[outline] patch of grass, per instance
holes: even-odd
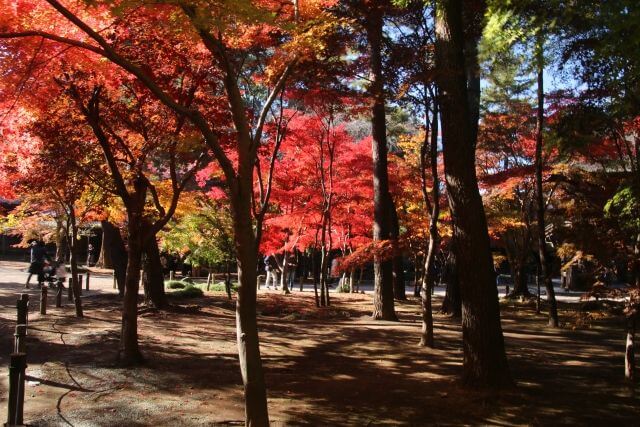
[[[168,289],[181,289],[185,288],[186,284],[183,282],[176,280],[165,281],[165,287]]]
[[[219,282],[217,283],[210,284],[209,291],[216,292],[226,292],[224,282]],[[200,283],[202,284],[193,285],[196,287],[204,291],[208,290],[207,289],[207,284],[205,283]],[[238,286],[237,282],[232,282],[231,288],[232,292],[237,292]]]
[[[191,285],[187,285],[182,289],[176,290],[169,293],[168,295],[177,298],[196,298],[201,297],[205,294],[200,288]]]

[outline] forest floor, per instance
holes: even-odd
[[[587,425],[637,425],[640,414],[640,387],[630,388],[623,380],[624,329],[621,315],[602,309],[584,312],[579,304],[561,304],[562,329],[548,329],[544,315],[536,315],[532,306],[502,303],[502,320],[511,372],[517,387],[499,394],[467,389],[458,382],[462,360],[460,320],[435,314],[436,349],[419,348],[420,308],[417,298],[396,304],[400,322],[371,321],[371,295],[359,294],[332,294],[332,307],[316,309],[311,292],[286,295],[260,290],[258,311],[262,354],[267,384],[271,425],[457,425],[461,424],[522,425],[582,424]],[[84,297],[85,319],[75,319],[73,305],[64,298],[63,308],[49,307],[47,315],[37,314],[38,291],[31,289],[25,421],[33,426],[158,426],[241,425],[244,416],[242,386],[236,352],[234,304],[222,293],[210,292],[201,298],[186,300],[172,299],[173,310],[157,312],[141,310],[139,325],[140,346],[148,362],[140,368],[118,368],[116,362],[121,304],[112,292],[93,291]],[[6,373],[12,347],[16,296],[24,290],[18,280],[3,267],[0,272],[0,363]],[[0,420],[6,419],[8,377],[3,374],[0,383]]]

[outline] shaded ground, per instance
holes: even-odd
[[[562,305],[563,329],[553,331],[544,327],[545,319],[526,307],[503,306],[503,322],[510,365],[518,388],[498,395],[466,390],[455,381],[461,365],[460,330],[457,320],[436,315],[436,351],[417,347],[419,331],[419,306],[415,300],[399,304],[400,323],[370,321],[371,295],[334,294],[332,309],[316,309],[310,293],[283,296],[275,293],[259,293],[259,320],[271,419],[274,425],[385,425],[468,424],[523,425],[578,424],[637,425],[640,414],[640,398],[622,382],[624,335],[619,317],[575,311],[577,306]],[[222,293],[211,293],[201,299],[174,301],[184,307],[177,312],[143,313],[140,322],[140,342],[148,363],[139,369],[123,369],[115,367],[120,313],[117,296],[96,289],[84,298],[86,319],[75,320],[73,306],[65,300],[63,309],[50,308],[47,316],[36,315],[38,298],[32,289],[28,348],[29,368],[24,419],[32,425],[89,426],[226,425],[243,423],[242,385],[236,356],[233,306]],[[5,368],[12,345],[16,295],[22,291],[22,283],[4,281],[0,275],[0,361]],[[4,374],[0,383],[0,420],[6,419],[7,378]]]

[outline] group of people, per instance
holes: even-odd
[[[295,279],[297,263],[296,259],[293,255],[283,256],[272,253],[264,257],[264,265],[266,274],[265,287],[270,290],[272,286],[275,290],[279,289],[281,275],[284,271],[286,275],[283,279],[283,283],[286,283],[290,289]]]
[[[66,277],[66,268],[63,261],[53,261],[47,253],[45,245],[43,241],[37,241],[33,240],[30,245],[30,264],[28,270],[29,274],[24,288],[29,289],[29,284],[33,275],[37,276],[38,287],[42,286],[47,278],[51,279],[55,276],[59,284],[63,283]]]

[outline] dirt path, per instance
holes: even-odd
[[[456,380],[461,365],[460,328],[457,321],[436,314],[437,350],[418,349],[419,307],[415,300],[399,305],[401,323],[374,322],[369,319],[370,295],[335,295],[332,309],[317,310],[309,293],[287,296],[261,293],[259,310],[263,359],[269,392],[269,406],[272,425],[382,425],[485,424],[512,425],[585,424],[636,425],[640,412],[640,398],[622,382],[623,333],[619,319],[612,317],[579,322],[584,329],[574,329],[576,313],[564,311],[565,328],[555,331],[543,327],[545,319],[524,308],[503,307],[503,322],[512,373],[518,385],[513,391],[496,395],[466,390]],[[148,363],[139,369],[121,369],[115,363],[119,326],[119,303],[115,295],[96,291],[85,298],[86,319],[76,320],[70,302],[60,309],[51,308],[46,316],[37,315],[35,290],[32,294],[28,347],[29,367],[24,420],[35,426],[153,426],[230,425],[243,424],[242,386],[236,356],[233,306],[223,294],[213,293],[197,300],[181,301],[178,312],[143,313],[140,323],[140,342]],[[23,286],[17,282],[3,282],[0,276],[0,360],[6,368],[12,344],[16,296]],[[0,383],[0,420],[6,419],[6,374]]]

